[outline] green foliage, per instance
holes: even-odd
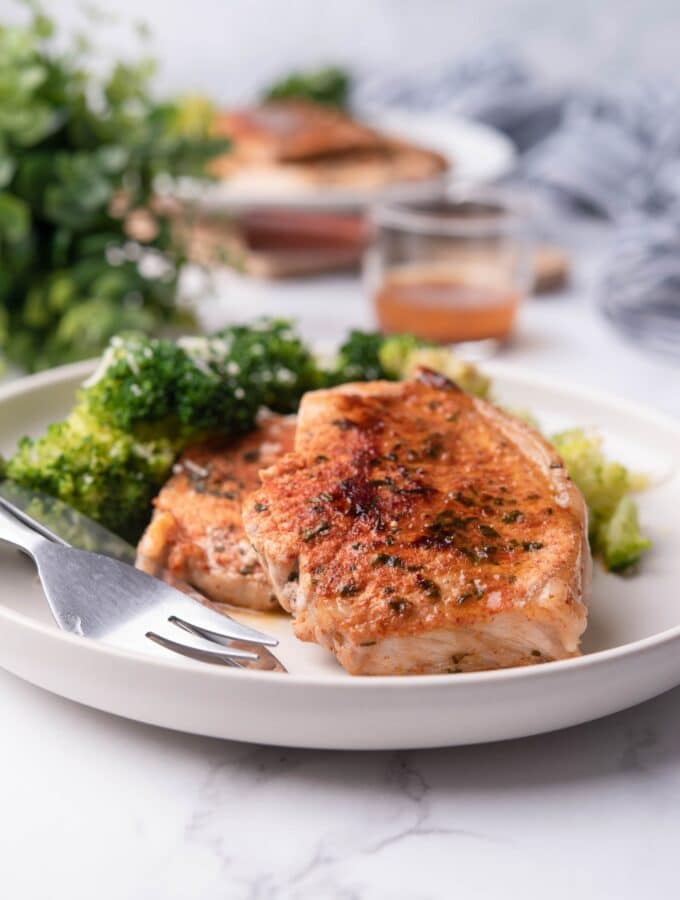
[[[154,65],[147,60],[118,63],[101,79],[90,68],[89,48],[81,41],[68,51],[60,51],[52,42],[53,24],[31,3],[32,17],[28,25],[0,25],[0,353],[19,365],[32,370],[98,353],[113,335],[132,327],[149,333],[178,320],[175,299],[178,270],[183,260],[182,249],[173,237],[168,216],[153,199],[155,178],[160,175],[202,174],[206,160],[224,148],[224,143],[208,137],[212,115],[208,103],[195,98],[183,102],[159,103],[149,94]]]
[[[621,571],[637,563],[643,552],[650,547],[650,542],[640,531],[636,505],[628,494],[642,486],[639,479],[620,463],[607,460],[602,451],[600,438],[581,429],[573,429],[552,436],[551,440],[563,459],[571,477],[584,496],[589,509],[589,532],[591,547],[594,554],[599,555],[607,568],[613,571]]]
[[[349,74],[344,70],[338,67],[327,67],[315,71],[301,72],[293,72],[278,81],[265,90],[262,96],[262,100],[275,100],[302,99],[343,109],[348,106],[351,81]]]

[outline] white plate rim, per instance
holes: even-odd
[[[477,672],[431,675],[376,676],[356,676],[350,679],[344,674],[325,674],[323,678],[302,674],[281,674],[188,663],[182,659],[156,657],[139,652],[110,646],[90,639],[72,635],[36,621],[0,604],[0,623],[4,620],[31,630],[43,637],[65,643],[83,651],[83,643],[93,652],[142,664],[148,664],[175,672],[200,669],[205,676],[223,680],[227,683],[235,681],[281,683],[282,679],[291,686],[354,690],[365,688],[369,684],[382,690],[404,690],[428,687],[449,691],[458,691],[478,685],[513,682],[519,680],[548,678],[557,672],[578,671],[605,665],[622,657],[633,656],[659,648],[680,638],[680,624],[641,639],[569,659],[543,663],[539,665]],[[540,383],[543,388],[557,391],[574,399],[584,398],[669,431],[680,442],[680,423],[665,414],[645,409],[605,392],[565,384],[560,380],[540,375]],[[90,360],[47,370],[0,386],[0,404],[17,396],[61,382],[84,378],[91,372],[95,362]],[[535,384],[538,377],[535,372],[492,360],[483,367],[494,377]]]

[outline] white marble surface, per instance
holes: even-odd
[[[0,810],[0,890],[3,897],[19,900],[68,897],[72,900],[270,900],[284,898],[294,900],[426,900],[461,896],[521,898],[628,898],[677,896],[677,848],[680,837],[680,689],[615,717],[562,732],[503,744],[422,752],[349,754],[261,748],[182,735],[124,721],[62,700],[0,672]],[[623,394],[680,415],[679,370],[645,356],[617,339],[589,308],[589,287],[594,268],[585,255],[571,295],[535,301],[525,309],[518,338],[505,356],[521,365]],[[231,282],[210,313],[217,320],[234,311],[247,317],[264,309],[299,313],[308,334],[340,335],[348,323],[363,324],[369,315],[351,278],[283,285],[264,296],[257,286]]]
[[[552,899],[677,897],[677,851],[680,829],[680,689],[616,717],[559,733],[497,745],[408,753],[337,753],[268,749],[185,736],[119,720],[51,696],[5,675],[0,678],[0,706],[3,715],[1,860],[3,896],[15,900],[68,897],[72,900],[327,900],[426,900],[456,896]]]

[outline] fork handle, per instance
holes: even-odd
[[[33,556],[38,547],[47,540],[30,528],[22,523],[9,513],[0,507],[0,540],[8,542],[27,552],[29,555]]]

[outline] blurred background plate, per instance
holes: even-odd
[[[451,176],[454,182],[485,184],[494,181],[507,174],[514,166],[516,151],[511,140],[495,128],[466,118],[449,114],[388,111],[371,118],[378,129],[394,136],[413,141],[439,153],[451,162]]]
[[[190,179],[182,179],[175,185],[181,199],[197,199],[201,208],[207,212],[228,211],[263,208],[331,209],[358,210],[385,199],[426,200],[438,196],[448,181],[471,183],[489,183],[508,173],[512,169],[515,159],[515,150],[510,140],[494,128],[460,117],[450,115],[410,113],[384,113],[371,118],[370,125],[381,131],[437,151],[449,161],[452,170],[444,176],[413,183],[404,183],[377,190],[336,188],[273,191],[268,187],[230,185],[227,181],[203,186]]]

